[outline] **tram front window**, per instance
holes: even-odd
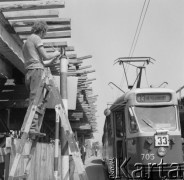
[[[153,107],[153,106],[151,107],[135,107],[134,110],[139,126],[141,130],[146,132],[158,130],[168,130],[172,131],[176,130],[177,126],[176,119],[176,110],[174,106]]]

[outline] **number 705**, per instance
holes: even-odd
[[[141,154],[142,158],[142,160],[154,160],[155,159],[155,155],[153,154]]]

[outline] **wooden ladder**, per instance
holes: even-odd
[[[30,172],[31,162],[31,158],[33,157],[38,139],[41,136],[45,136],[45,134],[43,133],[38,133],[30,134],[30,130],[32,122],[35,117],[38,118],[39,125],[39,129],[40,131],[45,111],[47,102],[47,98],[50,93],[54,98],[54,103],[55,107],[56,115],[59,116],[62,126],[64,129],[65,133],[65,137],[68,141],[69,147],[72,153],[73,158],[78,174],[80,180],[88,180],[88,178],[84,167],[81,158],[79,149],[75,140],[73,131],[72,130],[67,116],[64,107],[58,88],[56,86],[50,71],[50,69],[45,69],[45,77],[40,84],[39,88],[37,90],[36,96],[34,102],[31,104],[29,106],[26,113],[23,124],[21,129],[22,133],[19,145],[14,159],[10,171],[8,180],[22,179],[26,180],[28,177]],[[25,168],[24,173],[24,174],[19,176],[15,176],[19,162],[22,156],[23,157],[24,157],[23,153],[26,142],[31,138],[32,139],[32,143],[28,161]]]

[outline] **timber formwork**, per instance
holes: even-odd
[[[67,39],[71,38],[71,18],[60,18],[60,13],[65,6],[64,1],[60,0],[17,1],[13,0],[2,1],[0,3],[0,80],[0,121],[1,125],[0,132],[1,134],[0,139],[1,147],[5,147],[4,138],[10,134],[10,129],[14,136],[18,135],[20,129],[28,106],[28,95],[24,83],[24,77],[25,73],[23,56],[21,50],[24,40],[30,35],[31,27],[35,20],[45,20],[48,25],[48,32],[44,40],[44,46],[48,52],[53,52],[53,47],[60,49],[64,47],[69,61],[68,70],[68,76],[73,76],[78,78],[77,93],[77,101],[75,110],[70,110],[69,108],[68,115],[71,126],[76,135],[77,140],[81,143],[84,143],[85,139],[93,138],[93,134],[96,130],[96,118],[95,114],[97,110],[95,104],[98,96],[93,94],[93,90],[91,85],[96,78],[88,78],[88,74],[96,71],[91,69],[92,65],[84,66],[83,63],[86,59],[92,58],[91,55],[81,57],[77,57],[74,46],[68,45]],[[51,143],[54,138],[55,114],[54,109],[47,109],[44,119],[42,130],[48,135],[39,141]],[[59,63],[50,68],[53,75],[59,76]]]

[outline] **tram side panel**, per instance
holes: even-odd
[[[114,157],[114,150],[113,152],[114,146],[113,136],[112,121],[111,116],[112,115],[108,116],[107,115],[104,127],[104,135],[103,150],[103,159],[105,163],[105,164],[108,168],[108,172],[111,165],[109,164]]]
[[[182,109],[179,110],[180,117],[181,131],[182,143],[183,157],[184,159],[184,110]]]

